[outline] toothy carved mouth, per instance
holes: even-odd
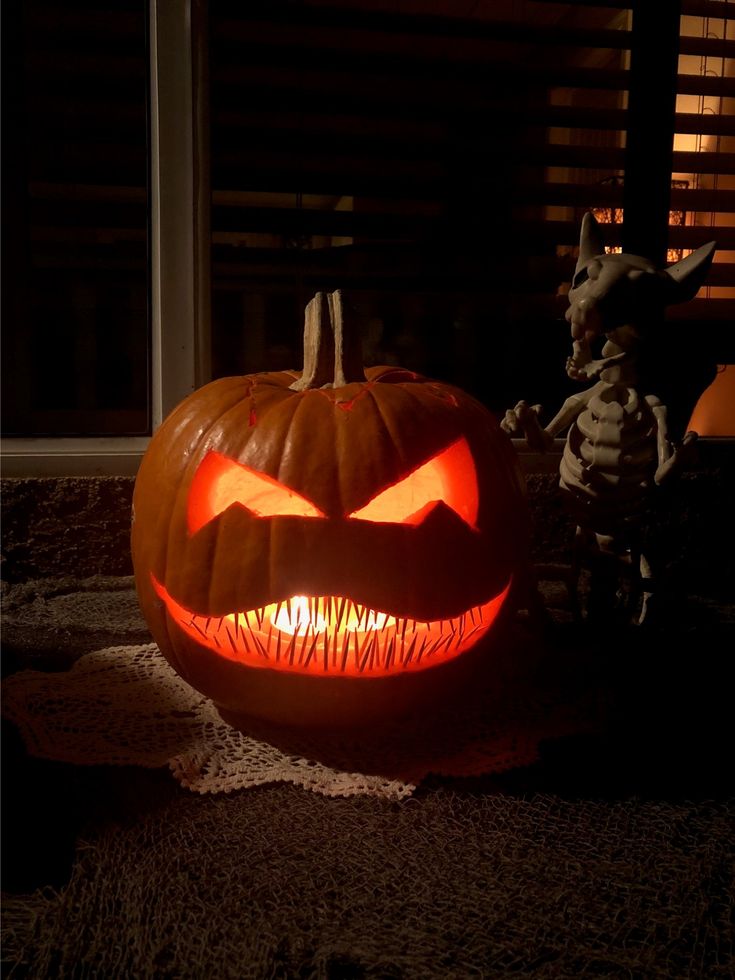
[[[296,596],[249,611],[230,613],[220,617],[208,617],[187,609],[174,600],[163,585],[151,576],[155,590],[165,604],[169,616],[187,636],[225,658],[248,666],[325,676],[383,676],[424,669],[449,661],[476,644],[495,620],[510,589],[510,583],[494,598],[455,617],[427,622],[389,615],[343,597],[312,597]]]

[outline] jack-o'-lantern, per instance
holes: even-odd
[[[472,664],[493,660],[487,642],[510,607],[509,594],[526,555],[527,515],[522,483],[513,450],[486,408],[458,389],[395,367],[362,368],[357,337],[344,330],[340,293],[316,295],[306,310],[304,370],[218,379],[192,394],[171,414],[152,439],[135,484],[132,547],[137,589],[150,629],[165,658],[194,687],[213,699],[225,719],[244,729],[252,718],[294,725],[357,726],[431,702]]]

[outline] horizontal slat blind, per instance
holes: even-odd
[[[415,3],[410,14],[371,0],[242,3],[214,0],[211,5],[214,357],[216,374],[300,364],[300,309],[315,290],[343,287],[363,319],[368,353],[462,383],[498,409],[514,395],[509,378],[524,375],[527,391],[557,390],[567,351],[564,285],[571,277],[581,218],[588,209],[621,209],[624,197],[633,18],[629,5],[621,2]],[[674,185],[671,207],[678,211],[733,210],[734,196],[720,175],[735,174],[735,148],[724,146],[731,122],[719,114],[699,112],[698,105],[677,107],[675,131],[691,135],[699,145],[675,147],[674,170],[716,175],[718,184]],[[716,79],[692,68],[680,71],[679,91],[695,100],[735,96],[735,78]],[[671,248],[696,241],[701,231],[683,226],[671,229]],[[683,9],[722,13],[729,3],[683,1]],[[610,221],[607,233],[611,248],[622,244],[622,227]],[[702,39],[691,35],[682,44],[699,59]],[[717,268],[717,282],[725,284],[734,264],[730,259]],[[725,37],[716,49],[730,59],[732,43]],[[713,298],[707,308],[714,320],[723,317]],[[728,228],[721,242],[734,241]]]
[[[735,2],[686,4],[682,6],[681,36],[672,182],[672,226],[670,230],[670,258],[675,259],[709,240],[717,240],[718,248],[711,274],[696,303],[678,312],[680,318],[712,321],[719,315],[724,325],[719,351],[721,360],[735,361],[735,191]],[[698,88],[687,83],[692,78],[708,79],[707,88]]]

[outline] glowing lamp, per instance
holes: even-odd
[[[362,368],[356,339],[344,330],[340,294],[317,294],[306,310],[304,370],[219,379],[194,393],[175,410],[153,437],[135,484],[132,548],[137,590],[149,627],[164,656],[191,685],[213,699],[226,721],[245,729],[252,718],[293,725],[327,726],[360,725],[426,705],[469,682],[492,661],[493,641],[510,606],[513,582],[527,555],[527,511],[515,454],[490,413],[462,391],[395,367]]]
[[[700,436],[721,437],[735,437],[735,365],[719,365],[715,379],[699,398],[686,429],[697,432]]]

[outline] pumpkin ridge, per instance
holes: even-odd
[[[427,380],[419,375],[418,382],[399,382],[386,387],[386,392],[391,391],[390,397],[394,397],[393,392],[400,392],[401,396],[408,395],[414,407],[413,411],[423,416],[422,436],[429,447],[424,455],[427,459],[433,452],[441,450],[459,434],[455,425],[443,425],[441,436],[434,436],[433,431],[427,439],[426,434],[427,423],[438,425],[435,407],[427,403],[426,394],[428,393]],[[379,413],[391,435],[391,444],[401,459],[401,467],[395,476],[396,481],[416,466],[414,452],[407,456],[403,447],[409,443],[413,444],[409,438],[401,433],[399,428],[394,429],[386,419],[386,413],[380,402],[377,389],[372,395]],[[437,399],[445,412],[448,403],[461,409],[461,405],[450,403],[443,399]],[[400,440],[394,433],[401,434]],[[421,458],[418,463],[425,462]]]
[[[397,450],[392,431],[380,409],[373,390],[369,389],[365,391],[370,407],[363,409],[362,414],[369,412],[371,418],[379,428],[373,435],[380,440],[380,450],[369,455],[374,459],[390,458]],[[338,444],[338,458],[350,460],[355,450],[355,440],[351,425],[345,420],[339,420],[341,424],[336,425]],[[353,504],[354,492],[350,492],[349,487],[355,480],[355,470],[347,467],[339,467],[340,493],[343,515],[347,517],[347,511],[357,509]],[[380,490],[383,479],[382,474],[376,488],[375,463],[373,463],[370,475],[371,488],[363,498],[356,505],[360,506]],[[390,477],[391,481],[397,477],[397,473],[393,472]],[[365,483],[364,478],[359,483]]]
[[[294,457],[300,460],[299,468],[306,478],[309,489],[305,494],[309,500],[318,505],[325,514],[332,513],[335,494],[342,506],[338,472],[323,495],[331,506],[325,507],[322,501],[316,499],[311,487],[312,460],[313,454],[300,448],[301,442],[317,437],[320,444],[337,445],[337,438],[334,411],[322,411],[323,402],[315,396],[323,393],[318,389],[309,389],[298,393],[290,392],[293,402],[294,410],[283,438],[279,469],[279,478],[283,483],[296,489],[294,480],[283,469],[283,464],[286,459],[292,467]],[[306,413],[313,413],[315,417],[313,421],[306,414],[310,424],[301,421]],[[319,482],[323,488],[326,482],[325,474],[321,472]],[[301,438],[300,431],[302,424],[307,433],[307,439]],[[325,431],[327,426],[331,428],[330,432]],[[298,491],[303,493],[303,484]],[[303,465],[306,458],[308,465]]]
[[[393,426],[388,421],[382,406],[376,392],[370,390],[369,394],[378,416],[388,434],[391,446],[400,454],[401,464],[401,472],[407,471],[407,468],[411,466],[410,460],[407,460],[405,452],[403,448],[403,441],[397,441]],[[400,472],[396,477],[400,480]],[[403,391],[403,385],[398,390]]]
[[[416,381],[401,381],[391,386],[405,393],[411,398],[416,406],[423,412],[428,412],[431,417],[435,414],[434,409],[427,406],[426,395],[428,394],[436,398],[443,407],[444,411],[449,404],[453,408],[459,409],[464,406],[454,397],[450,400],[436,393],[433,389],[442,386],[437,382],[432,382],[420,376]]]

